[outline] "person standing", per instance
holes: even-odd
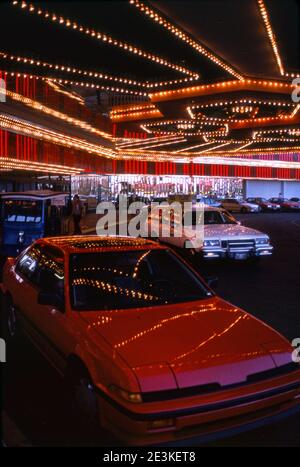
[[[73,198],[72,207],[72,214],[74,226],[74,235],[79,235],[82,233],[81,230],[80,223],[82,216],[83,207],[79,197],[77,193]]]

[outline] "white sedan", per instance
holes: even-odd
[[[270,239],[268,235],[256,230],[241,225],[232,215],[222,208],[206,207],[202,207],[195,205],[190,212],[185,212],[183,218],[179,219],[176,213],[173,217],[169,235],[165,236],[162,227],[164,223],[164,213],[158,221],[156,214],[149,214],[148,221],[148,229],[163,242],[181,248],[188,248],[187,252],[194,254],[199,253],[203,258],[208,259],[229,258],[239,260],[244,260],[250,258],[258,258],[264,256],[271,256],[274,247],[270,245]],[[181,232],[180,236],[174,234],[176,227],[181,222]],[[200,241],[197,232],[201,232],[202,237]],[[156,226],[157,232],[153,233],[153,226]]]

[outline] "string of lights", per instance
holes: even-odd
[[[156,93],[150,93],[149,96],[152,102],[157,102],[182,98],[196,96],[214,94],[222,92],[245,90],[248,91],[257,91],[280,92],[290,95],[294,88],[294,84],[290,83],[278,81],[247,79],[243,79],[241,80],[225,81],[211,84],[197,85],[185,88],[176,89],[164,91],[160,91]]]
[[[39,102],[23,96],[17,93],[7,90],[6,95],[13,100],[21,103],[31,108],[52,116],[59,119],[83,129],[94,134],[96,134],[106,139],[113,140],[114,138],[109,134],[95,128],[91,125],[84,121],[76,119],[67,115],[63,113],[52,109],[44,105]]]
[[[81,150],[100,156],[111,157],[115,157],[115,152],[103,146],[92,144],[83,139],[71,137],[65,134],[64,134],[50,130],[40,125],[36,125],[25,120],[5,114],[0,113],[0,127],[4,129],[38,139],[44,140],[67,147]]]
[[[197,80],[200,78],[191,76],[184,78],[172,80],[152,82],[146,82],[135,80],[125,77],[111,75],[103,72],[98,72],[89,70],[85,70],[81,68],[68,65],[55,64],[42,60],[35,59],[31,57],[23,57],[18,55],[14,55],[3,52],[0,52],[0,58],[12,61],[45,69],[49,69],[71,74],[74,74],[90,78],[95,78],[99,80],[112,81],[130,86],[134,86],[148,89],[180,84]]]
[[[48,78],[45,82],[57,92],[67,96],[72,99],[76,100],[79,104],[84,105],[84,99],[76,93],[67,91],[58,86],[49,79]]]
[[[182,66],[170,62],[164,58],[152,53],[145,51],[138,47],[129,43],[116,39],[106,33],[97,31],[95,29],[84,26],[75,21],[63,17],[63,16],[53,12],[49,12],[39,7],[35,7],[33,4],[22,1],[13,0],[11,5],[19,7],[23,10],[28,10],[31,14],[36,14],[44,19],[58,24],[68,29],[72,29],[89,36],[99,41],[119,48],[125,51],[158,64],[159,65],[167,67],[180,73],[198,78],[200,75]]]
[[[222,60],[213,53],[207,49],[201,44],[190,37],[183,30],[172,24],[156,12],[146,5],[138,0],[131,0],[128,2],[136,7],[136,8],[158,24],[169,31],[175,36],[190,46],[194,49],[199,53],[207,58],[222,68],[227,72],[238,79],[243,79],[243,76],[238,72],[231,66]]]
[[[195,117],[193,110],[228,106],[228,105],[235,106],[239,105],[247,107],[247,106],[252,105],[278,106],[279,107],[294,107],[294,103],[290,102],[279,101],[271,100],[267,100],[245,99],[238,99],[240,100],[235,100],[219,101],[213,102],[206,104],[200,104],[187,107],[187,111],[193,120]]]
[[[31,79],[35,78],[40,79],[44,81],[50,80],[52,83],[65,84],[79,87],[96,89],[119,93],[124,94],[129,94],[134,95],[143,96],[147,99],[148,93],[142,92],[134,91],[122,88],[95,84],[96,83],[85,82],[79,81],[75,81],[47,76],[34,75],[30,75],[26,73],[16,72],[5,72],[5,76],[16,76],[20,77],[21,76],[28,77]]]
[[[18,170],[22,169],[25,170],[30,170],[36,172],[49,172],[66,175],[75,174],[79,174],[83,171],[74,167],[69,167],[65,165],[49,164],[44,163],[40,162],[28,161],[24,161],[20,159],[16,159],[13,157],[6,157],[0,156],[0,170],[8,171],[13,170]]]
[[[284,77],[285,73],[281,58],[278,49],[275,36],[273,31],[271,25],[268,13],[263,0],[257,0],[257,1],[262,18],[272,47],[276,60],[280,73]]]

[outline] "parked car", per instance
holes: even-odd
[[[38,238],[48,236],[61,235],[65,233],[66,223],[66,219],[69,213],[69,197],[68,193],[62,192],[56,192],[49,190],[31,190],[33,191],[20,192],[2,193],[0,196],[1,203],[0,208],[1,213],[0,218],[1,229],[0,252],[0,256],[16,256],[23,249],[29,245]]]
[[[256,204],[261,207],[262,211],[264,212],[268,212],[273,211],[271,212],[278,211],[281,209],[281,208],[279,204],[273,203],[266,199],[266,198],[259,197],[251,198],[251,197],[246,199],[247,202],[252,204]]]
[[[282,415],[300,409],[300,366],[292,361],[292,348],[288,341],[269,326],[242,310],[218,297],[192,268],[166,247],[144,239],[121,238],[100,238],[96,237],[64,237],[38,240],[16,259],[8,259],[4,268],[2,287],[7,333],[11,346],[22,328],[56,369],[66,378],[69,398],[73,400],[83,422],[100,423],[128,444],[155,444],[195,436],[224,435],[234,429],[245,429],[272,421]]]
[[[292,197],[294,198],[290,198],[290,201],[300,203],[300,198],[296,197]]]
[[[203,221],[201,216],[203,208],[194,205],[191,212],[185,212],[183,218],[180,218],[180,214],[174,212],[169,236],[164,236],[164,232],[162,228],[162,224],[169,221],[169,217],[168,213],[163,213],[158,215],[157,211],[151,212],[148,218],[148,232],[152,232],[152,235],[159,238],[162,242],[167,243],[179,248],[187,248],[187,252],[191,254],[198,254],[205,259],[222,259],[227,258],[239,260],[243,260],[251,258],[258,258],[272,255],[273,247],[270,243],[270,239],[268,235],[259,231],[243,226],[229,213],[223,209],[206,207],[204,208],[204,216]],[[203,243],[196,240],[196,228],[201,222],[204,222],[203,231]],[[181,226],[181,235],[174,234],[177,225]],[[158,232],[153,232],[153,228],[159,227]]]
[[[215,207],[220,207],[221,205],[220,201],[217,200],[211,197],[201,195],[197,195],[196,198],[196,202],[199,203],[206,204],[204,205]]]
[[[234,198],[226,198],[220,200],[221,207],[222,207],[228,211],[232,212],[245,213],[254,213],[261,212],[261,207],[256,204],[252,203],[249,203],[245,201]]]
[[[276,204],[280,205],[281,211],[286,212],[300,212],[300,203],[292,201],[286,198],[271,198],[269,201]]]

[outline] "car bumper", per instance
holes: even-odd
[[[298,371],[298,381],[280,388],[272,387],[269,381],[269,390],[249,394],[247,387],[236,397],[220,399],[213,401],[213,395],[210,403],[203,403],[200,397],[190,400],[180,399],[160,403],[160,411],[157,403],[139,404],[132,404],[130,409],[118,406],[107,399],[99,395],[99,400],[102,415],[101,420],[102,426],[110,431],[126,444],[135,445],[156,445],[177,443],[181,440],[182,445],[188,445],[195,440],[199,443],[207,442],[214,439],[229,436],[237,432],[252,429],[263,424],[274,422],[280,418],[300,411],[300,376]],[[153,428],[153,421],[171,420],[173,425],[163,428]]]
[[[248,248],[231,248],[233,249],[227,248],[208,248],[206,247],[199,251],[204,259],[208,260],[219,259],[230,259],[243,260],[258,257],[267,256],[271,256],[273,251],[273,246],[269,245],[262,245],[260,246],[256,246],[250,249]]]

